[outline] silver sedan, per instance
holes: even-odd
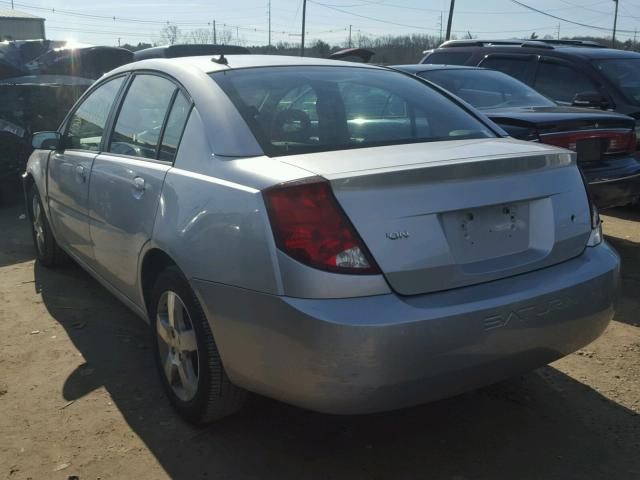
[[[485,117],[422,81],[384,68],[326,60],[268,56],[233,55],[145,60],[118,68],[100,79],[72,109],[57,132],[36,133],[24,179],[38,262],[51,268],[71,257],[152,326],[159,374],[172,405],[188,420],[199,424],[232,414],[251,391],[320,412],[351,414],[399,408],[449,396],[534,369],[578,349],[598,337],[611,319],[620,259],[602,239],[599,217],[589,200],[572,151],[510,139]]]

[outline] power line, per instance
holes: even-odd
[[[439,32],[439,29],[429,28],[401,23],[394,22],[364,15],[353,12],[345,11],[336,7],[331,7],[326,4],[312,0],[307,0],[308,2],[325,7],[326,8],[350,15],[371,20],[385,24],[412,28],[425,31],[434,32]],[[556,26],[545,26],[543,27],[535,27],[517,30],[485,31],[479,31],[473,30],[474,33],[490,34],[509,33],[516,33],[529,32],[533,30],[543,30],[556,29]],[[458,33],[467,32],[467,30],[452,30],[452,32]]]
[[[385,2],[383,5],[382,2],[366,2],[368,3],[348,4],[350,5],[338,4],[333,4],[325,3],[324,6],[340,8],[354,8],[364,6],[368,6],[372,4],[379,4],[388,7],[418,11],[423,11],[435,13],[440,13],[441,9],[436,9],[420,7],[416,7]],[[456,14],[477,15],[508,15],[529,14],[533,12],[513,11],[478,11],[456,10]],[[564,3],[573,6],[547,10],[548,11],[561,11],[573,9],[578,6],[565,1]],[[598,5],[606,2],[601,0],[593,4],[588,5],[584,7],[580,6],[578,7],[590,10],[587,7]],[[592,11],[603,14],[603,12],[592,10]]]
[[[430,31],[437,31],[431,28],[426,28],[418,26],[399,23],[372,17],[347,11],[345,10],[312,0],[307,0],[311,3],[322,6],[329,9],[333,10],[338,11],[345,14],[367,19],[370,20],[397,26],[412,28],[419,30]]]
[[[609,32],[611,29],[606,27],[596,26],[574,21],[551,14],[535,8],[521,2],[517,0],[511,0],[511,2],[518,5],[522,7],[546,16],[560,20],[564,22],[569,23],[588,28]],[[620,32],[631,33],[635,32],[628,30],[617,30]]]

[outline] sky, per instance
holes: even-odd
[[[43,17],[48,38],[95,44],[110,45],[160,42],[162,28],[169,22],[176,25],[182,33],[197,29],[211,29],[214,19],[218,30],[225,29],[245,45],[268,44],[268,0],[201,1],[197,0],[172,1],[168,0],[103,0],[90,2],[86,0],[14,0],[15,9]],[[560,36],[586,35],[611,36],[615,4],[613,0],[519,0],[525,4],[561,19],[556,19],[527,9],[509,0],[456,0],[452,32],[460,37],[470,32],[474,37],[491,39],[527,37],[534,31],[541,37],[547,34],[556,36],[560,27]],[[439,36],[441,19],[446,29],[449,0],[307,0],[306,25],[307,45],[319,38],[333,45],[345,45],[350,25],[354,39],[359,33],[371,37],[417,33]],[[303,0],[271,0],[272,43],[283,42],[299,43]],[[640,29],[640,0],[619,0],[618,27],[620,40],[633,39],[635,28]],[[0,8],[11,8],[11,0],[0,0]],[[564,21],[564,19],[589,25],[585,27]]]

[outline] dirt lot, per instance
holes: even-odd
[[[401,411],[362,417],[338,417],[315,414],[262,398],[254,398],[241,414],[201,430],[188,425],[175,416],[161,392],[151,356],[147,326],[75,265],[53,272],[34,265],[28,222],[20,219],[21,205],[0,207],[0,478],[15,479],[179,478],[412,479],[640,479],[640,231],[640,211],[619,209],[604,217],[606,234],[623,258],[623,284],[621,300],[615,320],[599,340],[573,355],[528,375],[441,402]]]

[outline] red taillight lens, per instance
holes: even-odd
[[[612,154],[627,153],[635,151],[636,147],[636,135],[634,130],[627,131],[607,130],[595,131],[590,131],[541,135],[541,142],[544,143],[561,147],[576,151],[578,147],[578,142],[585,140],[601,140],[602,150],[602,154]]]
[[[586,245],[589,247],[594,247],[598,245],[602,242],[603,238],[602,224],[597,207],[596,206],[589,190],[587,181],[581,170],[580,172],[585,189],[589,206],[590,214],[591,232]]]
[[[587,180],[581,170],[580,173],[586,193],[587,198],[589,205],[591,225],[592,229],[596,229],[600,224],[600,220],[599,213],[592,196],[589,188]]]
[[[363,274],[380,274],[379,269],[335,198],[328,182],[320,178],[313,178],[302,181],[287,183],[266,189],[263,193],[277,247],[290,256],[304,264],[320,269],[340,273]]]

